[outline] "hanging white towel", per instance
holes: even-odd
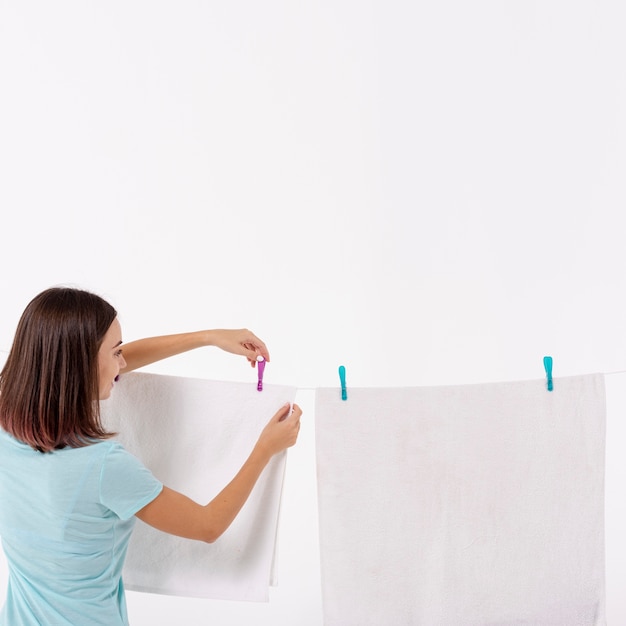
[[[350,388],[345,402],[338,388],[316,390],[316,442],[324,626],[598,626],[606,624],[604,594],[604,506],[605,393],[603,375],[554,379],[554,391],[547,392],[545,380],[423,388]]]
[[[281,406],[295,399],[296,388],[265,384],[262,392],[257,391],[256,383],[229,383],[135,372],[121,376],[110,399],[103,403],[103,421],[107,428],[118,433],[118,440],[147,466],[159,480],[202,504],[209,502],[235,475],[251,451],[262,429]],[[268,601],[270,583],[274,584],[274,564],[280,503],[286,457],[285,451],[275,456],[265,469],[248,500],[228,530],[213,545],[164,534],[138,520],[132,536],[123,573],[126,589],[181,596],[244,601]]]

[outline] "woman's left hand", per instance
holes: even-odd
[[[253,368],[257,362],[257,357],[261,356],[264,360],[269,362],[270,359],[268,350],[264,342],[247,329],[239,329],[237,330],[224,329],[210,331],[215,334],[211,342],[214,345],[227,352],[245,356]]]

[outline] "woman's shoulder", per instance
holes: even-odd
[[[89,456],[99,457],[103,460],[120,455],[124,456],[129,454],[120,442],[114,439],[98,439],[90,442],[86,445],[81,447],[68,448],[64,449],[71,453],[77,453]]]
[[[60,464],[69,467],[73,467],[83,472],[88,468],[99,476],[109,473],[113,470],[122,474],[134,466],[137,461],[117,440],[104,440],[95,441],[81,447],[66,448],[50,453],[57,456]]]
[[[2,427],[0,427],[0,443],[3,447],[7,447],[17,449],[33,449],[23,442],[17,439],[11,434]]]

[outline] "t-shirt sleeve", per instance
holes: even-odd
[[[119,443],[113,443],[104,458],[100,478],[100,502],[124,520],[129,519],[150,502],[161,492],[163,486],[143,464],[140,460],[126,450]]]

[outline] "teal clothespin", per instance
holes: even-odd
[[[345,367],[342,365],[340,366],[339,367],[339,374],[341,385],[341,396],[342,400],[347,400],[346,379]]]
[[[547,387],[548,391],[553,391],[553,385],[552,372],[553,360],[551,356],[545,356],[543,360],[544,366],[546,372],[547,378]]]

